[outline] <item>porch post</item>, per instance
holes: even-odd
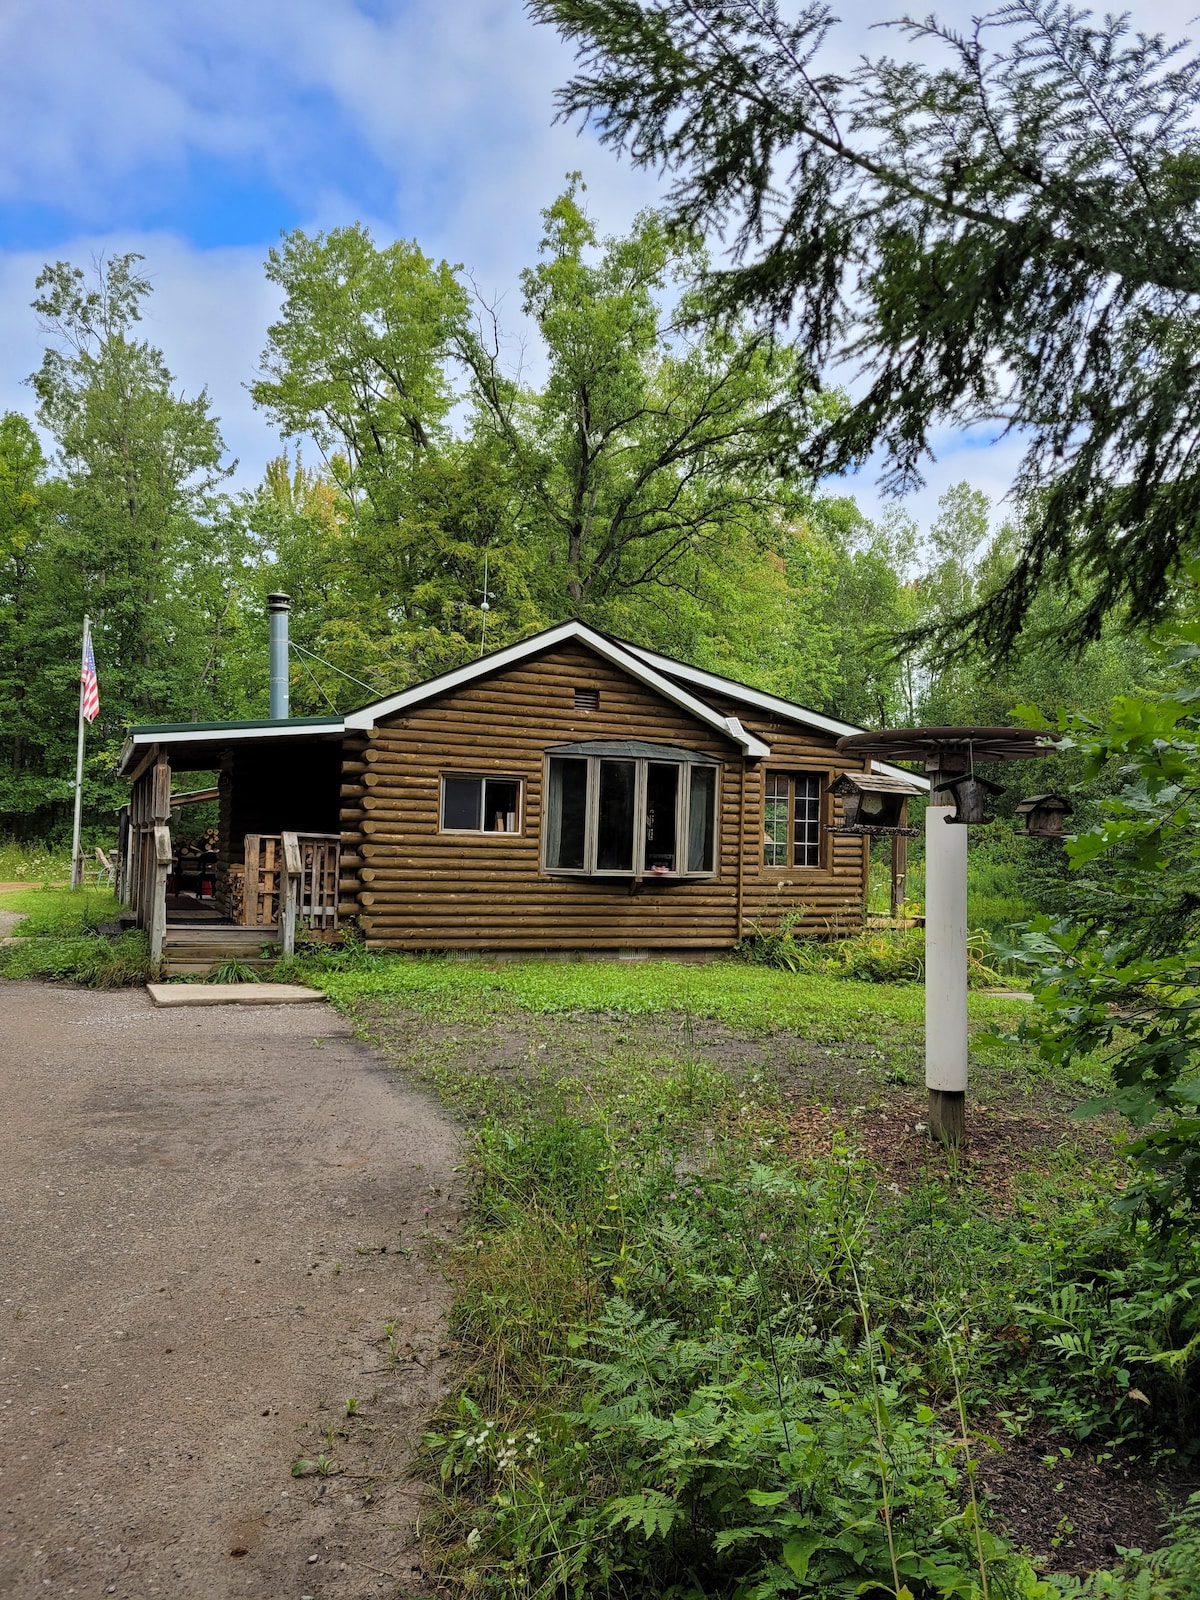
[[[296,925],[299,894],[303,865],[298,839],[295,832],[285,832],[281,834],[282,858],[280,869],[282,955],[286,960],[294,955]]]
[[[155,864],[150,923],[150,954],[152,963],[157,966],[162,960],[166,928],[166,886],[172,859],[172,851],[169,827],[159,822],[153,829],[155,852],[154,860]]]

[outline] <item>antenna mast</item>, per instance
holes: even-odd
[[[488,567],[489,551],[485,548],[483,587],[483,594],[480,608],[481,612],[481,630],[479,652],[481,659],[485,652],[485,643],[487,616],[490,609],[488,585]]]

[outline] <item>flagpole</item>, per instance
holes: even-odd
[[[81,665],[79,688],[76,777],[75,778],[72,853],[71,886],[73,890],[82,887],[82,864],[80,850],[82,789],[85,733],[83,672]],[[81,663],[86,660],[91,625],[90,618],[85,614]]]

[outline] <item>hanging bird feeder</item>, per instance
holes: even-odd
[[[838,834],[915,837],[918,830],[906,826],[905,808],[908,797],[921,793],[919,785],[897,778],[872,774],[844,772],[831,784],[829,792],[842,800],[842,821],[828,827],[827,831]]]
[[[919,761],[935,783],[925,815],[926,867],[925,962],[926,1014],[925,1074],[929,1097],[929,1129],[934,1138],[957,1144],[964,1138],[967,1073],[967,834],[961,826],[947,831],[941,821],[965,824],[987,822],[986,801],[1000,787],[975,775],[974,764],[1044,757],[1054,744],[1039,730],[990,726],[938,726],[864,732],[841,737],[837,748],[856,758],[886,761]],[[1035,804],[1049,798],[1042,795],[1029,805],[1031,818]]]
[[[1053,792],[1025,798],[1015,806],[1016,815],[1025,817],[1024,835],[1029,836],[1061,840],[1065,837],[1064,819],[1073,813],[1074,808],[1066,798]]]
[[[950,792],[953,796],[955,809],[953,814],[944,819],[948,824],[987,824],[994,821],[994,817],[988,814],[986,808],[990,796],[1003,792],[1003,786],[970,771],[934,786],[934,792]]]

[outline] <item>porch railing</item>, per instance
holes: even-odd
[[[246,925],[280,927],[286,944],[293,943],[297,923],[319,933],[336,929],[340,860],[340,835],[284,832],[279,835],[246,834],[245,842],[241,920]],[[291,919],[291,934],[286,933],[289,915]]]

